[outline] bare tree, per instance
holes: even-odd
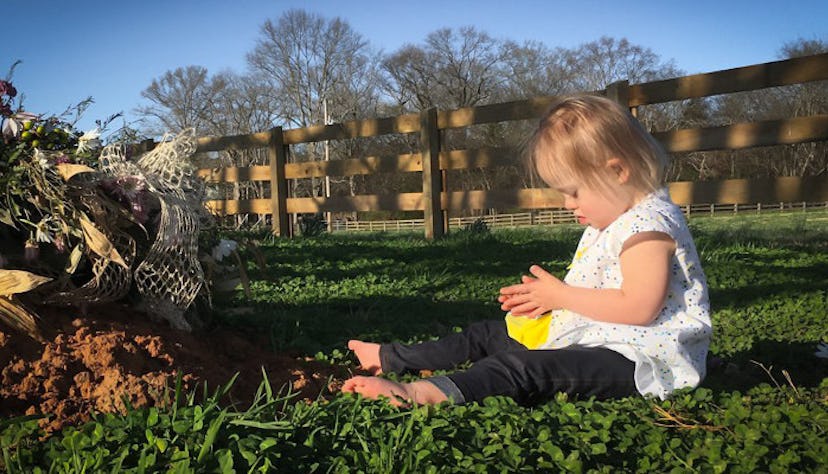
[[[715,103],[718,123],[725,124],[783,119],[824,114],[828,113],[828,81],[813,82],[726,95],[717,99]],[[828,172],[828,146],[821,142],[793,145],[755,148],[727,153],[722,152],[708,155],[708,162],[719,160],[717,166],[725,177],[792,176],[815,175]],[[779,51],[779,57],[786,59],[828,52],[828,41],[799,39],[784,44]]]
[[[214,79],[225,84],[226,88],[212,99],[213,107],[212,113],[209,119],[209,133],[216,135],[253,133],[266,130],[272,126],[278,115],[278,111],[269,94],[266,85],[248,75],[239,75],[229,71],[218,74]]]
[[[328,116],[352,116],[358,112],[373,112],[351,102],[346,104],[343,93],[348,92],[352,101],[355,97],[376,96],[372,88],[374,84],[376,59],[366,40],[343,20],[338,18],[327,20],[323,17],[300,10],[289,10],[274,23],[268,19],[261,28],[261,35],[253,51],[247,55],[248,64],[258,77],[269,85],[272,98],[279,106],[280,117],[285,123],[302,126],[323,122],[323,103],[328,101]]]
[[[265,85],[248,75],[240,75],[230,72],[222,72],[219,77],[227,86],[223,93],[213,99],[213,113],[209,122],[209,133],[215,135],[245,134],[258,132],[271,128],[277,113],[275,106],[270,98]],[[219,157],[225,166],[248,167],[246,166],[268,164],[267,150],[263,148],[242,150],[229,149],[220,153]],[[239,199],[264,198],[269,187],[263,182],[247,181],[221,187],[228,199]],[[237,226],[246,223],[247,216],[237,216]],[[265,216],[258,216],[260,221]],[[217,166],[214,162],[210,166]]]
[[[222,94],[228,84],[220,77],[209,78],[207,69],[200,66],[185,66],[165,73],[155,80],[140,94],[152,104],[140,107],[136,110],[147,122],[147,128],[157,132],[171,131],[176,132],[188,128],[195,128],[199,133],[209,128],[214,98]]]
[[[433,106],[435,102],[432,98],[432,90],[435,86],[433,82],[432,66],[423,47],[408,44],[383,60],[382,67],[386,74],[386,79],[383,84],[384,91],[398,107],[397,113],[424,110]]]
[[[396,103],[397,113],[412,112],[435,107],[446,110],[492,103],[504,96],[503,87],[508,76],[504,71],[504,48],[502,42],[473,27],[463,27],[458,29],[443,28],[430,33],[421,45],[406,45],[386,57],[382,64],[385,75],[384,91],[389,98]],[[450,173],[449,180],[465,189],[471,186],[488,188],[490,181],[484,172],[477,170],[465,170]],[[445,147],[450,149],[465,148],[476,141],[481,132],[465,128],[455,131],[448,131],[444,136]]]
[[[828,81],[820,81],[811,83],[800,84],[772,89],[770,96],[768,107],[773,110],[781,111],[785,118],[790,117],[801,117],[828,114]],[[824,142],[814,142],[795,145],[781,148],[773,161],[779,165],[778,173],[787,176],[794,176],[817,175],[828,172],[828,145]],[[779,55],[783,58],[795,58],[828,52],[828,41],[816,39],[800,39],[786,43],[780,48]]]
[[[568,60],[570,66],[575,74],[574,86],[576,90],[585,92],[602,89],[612,82],[626,79],[632,83],[646,82],[675,76],[679,72],[672,61],[662,61],[660,57],[650,49],[630,43],[627,39],[623,38],[619,40],[608,37],[602,37],[597,40],[583,44],[570,52]]]
[[[282,123],[302,127],[332,121],[342,121],[375,115],[376,109],[376,75],[378,57],[370,48],[367,41],[340,18],[329,19],[301,10],[290,10],[274,22],[267,20],[261,28],[260,36],[253,51],[247,55],[247,61],[255,77],[267,85],[270,99],[277,105],[278,117]],[[320,144],[292,147],[292,159],[297,161],[318,160],[323,155]],[[312,179],[307,182],[294,181],[294,195],[317,195],[321,193],[321,180]]]
[[[503,60],[506,83],[505,83],[503,100],[515,100],[543,96],[559,95],[575,91],[575,74],[568,60],[569,54],[567,50],[560,48],[551,49],[542,43],[534,41],[530,41],[519,44],[508,40],[503,46]]]
[[[498,88],[504,81],[504,76],[501,72],[502,62],[501,42],[472,27],[464,27],[456,31],[450,28],[439,29],[429,34],[423,46],[407,45],[384,59],[383,68],[386,74],[385,92],[407,110],[422,110],[435,106],[446,109],[451,109],[478,105],[491,102],[497,95]]]

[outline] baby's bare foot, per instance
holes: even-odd
[[[408,394],[405,385],[387,379],[376,377],[356,376],[345,381],[342,387],[342,392],[353,393],[357,393],[367,398],[376,399],[382,396],[389,398],[389,403],[395,406],[401,406],[407,403],[411,397]]]
[[[362,368],[373,375],[378,375],[382,373],[379,353],[380,345],[376,343],[365,342],[357,340],[350,340],[348,343],[348,348],[354,352],[358,359]]]
[[[374,399],[381,397],[387,397],[391,405],[398,406],[407,406],[412,402],[416,404],[438,404],[448,400],[445,394],[434,384],[426,380],[420,380],[409,383],[400,383],[379,377],[356,376],[345,381],[341,389],[345,393],[358,393],[367,398]]]

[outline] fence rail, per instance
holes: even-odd
[[[462,229],[481,220],[490,228],[514,228],[544,225],[574,224],[577,222],[572,212],[564,209],[551,209],[516,213],[450,218],[450,228]],[[688,218],[706,216],[738,215],[788,212],[793,213],[803,213],[823,211],[828,212],[828,202],[782,202],[769,204],[756,203],[752,204],[688,204],[680,207]],[[389,232],[420,231],[424,229],[424,219],[402,219],[398,220],[377,220],[369,221],[347,220],[335,220],[331,227],[334,232]]]
[[[451,170],[515,165],[519,151],[508,148],[488,148],[446,151],[441,135],[447,130],[483,124],[538,118],[555,98],[539,98],[446,111],[431,110],[388,118],[360,120],[288,130],[278,128],[247,135],[199,138],[198,151],[268,148],[269,165],[198,170],[198,174],[211,183],[269,182],[269,194],[257,199],[209,201],[206,206],[217,215],[249,214],[272,215],[272,228],[275,235],[290,236],[289,214],[360,211],[423,211],[426,237],[438,236],[456,222],[449,215],[458,211],[486,209],[548,209],[562,206],[562,197],[550,189],[524,189],[447,192],[446,171]],[[593,92],[612,98],[635,111],[638,106],[817,81],[828,80],[828,57],[827,53],[817,55],[647,83],[630,85],[625,81],[608,85],[605,90]],[[773,145],[828,141],[828,114],[777,120],[678,130],[654,134],[668,152],[731,150]],[[746,180],[731,180],[670,183],[670,193],[679,205],[746,205],[752,203],[828,201],[828,176]],[[288,180],[370,174],[379,172],[422,173],[422,191],[383,195],[291,197],[288,191]],[[289,163],[291,146],[320,141],[382,136],[389,134],[417,134],[420,152],[303,163]]]

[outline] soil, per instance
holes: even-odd
[[[289,385],[298,395],[297,399],[314,399],[334,392],[350,374],[348,368],[272,351],[267,343],[249,335],[224,330],[184,332],[152,321],[143,313],[119,306],[110,306],[84,315],[78,310],[62,308],[39,310],[44,343],[0,324],[0,420],[26,414],[49,414],[39,422],[48,433],[88,421],[93,412],[125,412],[124,398],[134,407],[163,406],[168,403],[180,374],[185,393],[202,388],[205,382],[210,393],[228,382],[235,373],[239,374],[225,402],[235,404],[241,409],[248,405],[263,379],[263,367],[274,390]]]

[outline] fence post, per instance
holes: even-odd
[[[445,233],[441,202],[442,179],[439,163],[440,142],[436,108],[430,108],[420,113],[420,143],[423,172],[422,173],[423,186],[425,238],[430,239],[439,238]]]
[[[287,209],[287,181],[285,176],[286,150],[283,139],[282,127],[275,127],[270,130],[270,136],[268,150],[268,156],[270,164],[271,212],[272,214],[272,234],[279,237],[290,237],[292,233],[289,224]]]
[[[618,103],[629,110],[629,82],[625,80],[621,81],[613,82],[606,87],[606,97]]]

